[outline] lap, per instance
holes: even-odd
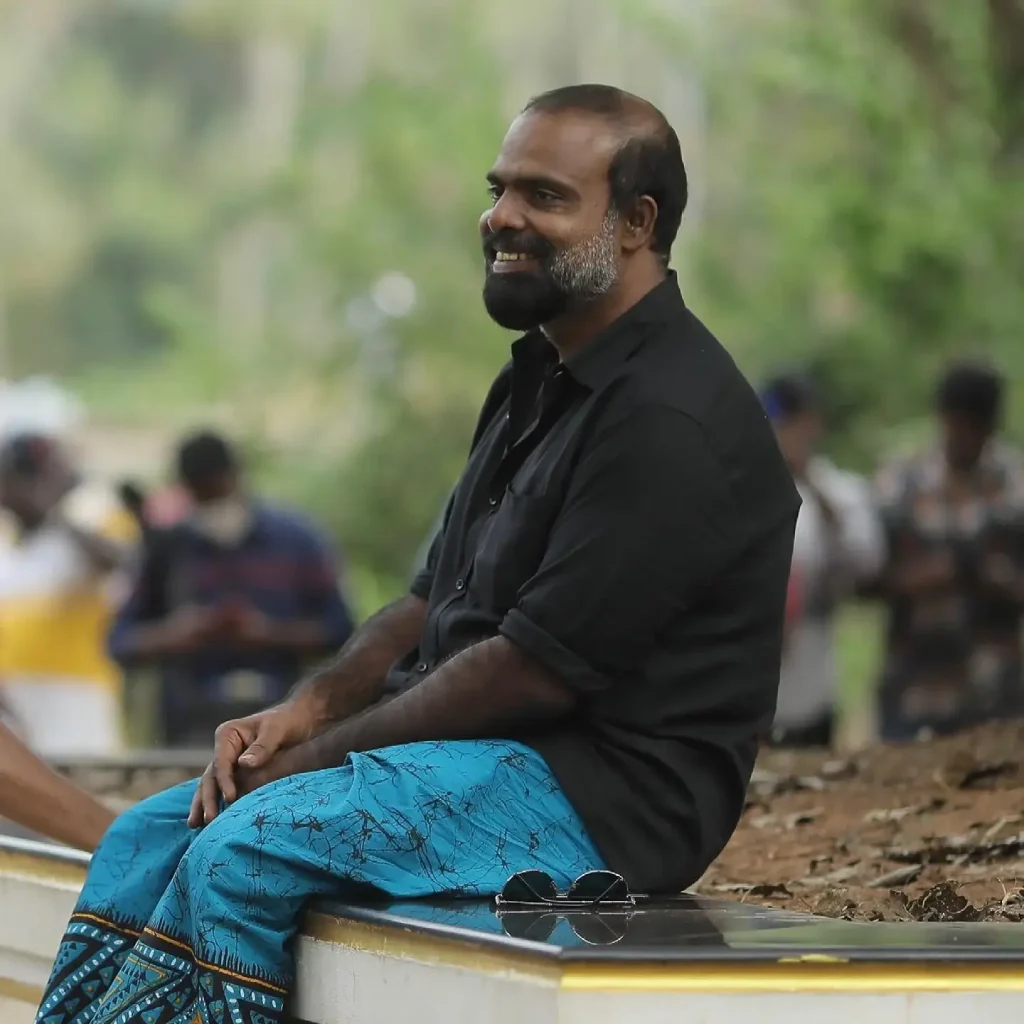
[[[601,863],[582,826],[540,755],[520,744],[502,741],[421,742],[352,755],[343,767],[294,776],[272,783],[240,799],[199,832],[191,833],[187,857],[190,873],[207,879],[227,855],[251,857],[262,880],[271,887],[289,887],[298,875],[336,878],[373,886],[393,896],[412,897],[442,892],[493,893],[512,872],[531,866],[548,870],[561,883]],[[184,818],[196,784],[190,783],[154,796],[129,813],[122,827],[145,837],[152,823],[174,820],[185,836]]]

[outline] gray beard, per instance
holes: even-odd
[[[600,229],[590,238],[558,252],[549,260],[548,269],[552,281],[561,292],[571,299],[593,299],[607,294],[616,283],[618,274],[616,232],[617,213],[610,208]]]

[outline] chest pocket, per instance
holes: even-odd
[[[470,579],[470,587],[480,602],[501,615],[516,604],[518,591],[535,573],[543,558],[556,511],[555,503],[550,496],[538,494],[523,495],[510,490],[505,493],[500,506],[487,520],[478,539]]]

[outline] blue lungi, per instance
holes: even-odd
[[[290,948],[304,904],[312,897],[357,898],[368,893],[407,899],[438,894],[478,896],[495,894],[514,871],[542,868],[564,887],[582,872],[603,866],[600,857],[543,759],[527,746],[507,741],[422,742],[351,755],[344,767],[294,776],[265,786],[237,801],[201,830],[190,830],[185,823],[197,783],[186,783],[145,800],[116,820],[94,855],[83,891],[61,943],[36,1024],[276,1024],[283,1019],[294,972]]]

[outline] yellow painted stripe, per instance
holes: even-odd
[[[64,885],[72,884],[80,887],[84,883],[87,869],[85,865],[62,859],[58,856],[52,857],[37,856],[30,853],[5,848],[0,844],[0,875],[13,876]]]
[[[0,976],[0,996],[16,1001],[23,1002],[37,1007],[41,1003],[43,996],[43,989],[36,986]]]
[[[314,913],[307,915],[303,935],[376,955],[493,974],[514,971],[575,991],[752,993],[757,992],[915,992],[1024,991],[1024,965],[1012,963],[857,963],[826,955],[791,956],[769,963],[685,962],[655,964],[632,961],[561,964],[527,952],[500,952],[465,941],[427,935],[397,927],[387,927]]]

